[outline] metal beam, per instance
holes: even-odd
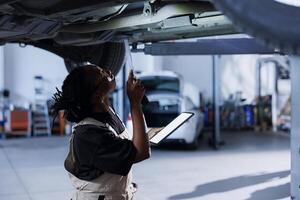
[[[259,43],[254,39],[250,38],[235,38],[233,39],[202,39],[195,42],[164,42],[160,43],[146,44],[143,50],[142,50],[145,54],[150,55],[164,56],[175,55],[221,55],[244,54],[269,54],[280,53],[274,49],[269,49],[263,45]]]

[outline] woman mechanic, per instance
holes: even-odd
[[[133,164],[144,160],[150,157],[150,151],[148,137],[145,132],[145,128],[143,115],[141,107],[141,102],[145,92],[144,88],[140,81],[135,78],[132,71],[129,74],[127,84],[127,93],[129,98],[133,123],[133,139],[129,140],[127,132],[122,122],[109,104],[109,94],[115,89],[116,85],[115,79],[111,72],[97,66],[88,65],[76,68],[65,78],[62,87],[62,91],[57,90],[53,97],[55,101],[52,107],[52,112],[57,115],[59,111],[64,110],[66,119],[77,124],[73,127],[73,132],[70,141],[70,149],[64,164],[65,168],[68,172],[69,177],[76,190],[71,200],[131,200],[135,191],[134,185],[132,182],[132,175],[131,168]]]

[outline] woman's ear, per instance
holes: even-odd
[[[105,99],[105,95],[100,92],[96,92],[93,96],[93,102],[97,103],[101,102],[99,103],[104,103]]]

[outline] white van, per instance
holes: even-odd
[[[173,142],[185,143],[190,148],[196,149],[198,146],[199,137],[204,123],[204,116],[200,109],[200,96],[198,91],[191,84],[185,83],[179,75],[173,72],[167,71],[159,71],[161,72],[145,73],[138,74],[137,76],[142,82],[146,89],[146,95],[149,100],[149,104],[143,107],[143,111],[148,129],[153,128],[164,127],[182,112],[186,111],[194,113],[194,116],[163,141],[164,143]],[[132,135],[132,125],[131,116],[129,115],[127,122],[127,127]]]

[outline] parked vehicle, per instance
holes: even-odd
[[[194,149],[198,147],[199,138],[204,122],[204,114],[200,111],[199,106],[200,101],[197,102],[195,96],[199,96],[199,92],[189,84],[184,82],[184,80],[178,75],[172,72],[164,71],[163,72],[147,73],[137,75],[142,82],[146,89],[146,94],[149,100],[149,104],[143,106],[143,110],[147,126],[148,129],[155,128],[164,127],[182,112],[186,111],[193,112],[195,115],[168,137],[164,141],[164,143],[177,142],[185,144],[189,147]],[[127,122],[127,126],[132,134],[132,125],[131,118],[130,115]]]

